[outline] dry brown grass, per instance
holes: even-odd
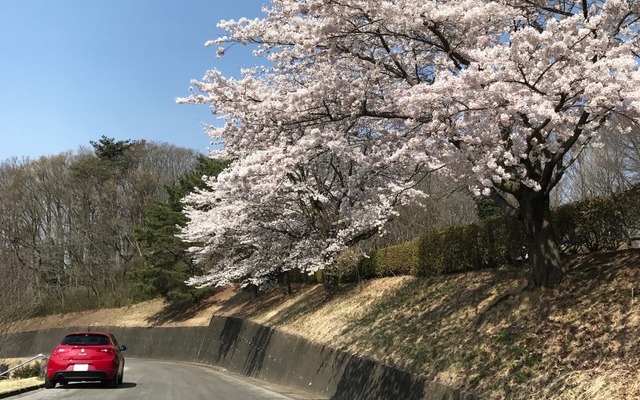
[[[400,277],[367,281],[356,287],[346,288],[334,299],[326,301],[321,286],[298,286],[290,297],[277,290],[252,300],[247,293],[229,288],[218,293],[197,309],[167,311],[162,302],[154,301],[122,309],[104,310],[76,315],[26,321],[19,329],[41,329],[52,326],[93,323],[101,325],[207,325],[213,314],[243,317],[358,354],[374,358],[490,398],[503,399],[640,399],[640,249],[576,256],[565,260],[566,278],[556,290],[523,291],[526,274],[525,268],[504,268],[428,279]]]
[[[35,377],[34,378],[20,379],[12,380],[14,379],[4,380],[0,380],[0,393],[4,393],[26,388],[39,385],[43,383],[42,379]]]

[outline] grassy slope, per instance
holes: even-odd
[[[189,310],[164,308],[160,301],[142,303],[123,310],[99,310],[66,317],[63,324],[178,325],[206,325],[212,313],[240,316],[411,370],[491,398],[616,399],[640,398],[640,269],[640,249],[573,257],[565,260],[567,275],[561,286],[554,290],[524,291],[526,272],[522,269],[508,268],[427,279],[400,277],[368,281],[357,287],[347,288],[335,299],[326,302],[320,286],[298,287],[292,297],[275,290],[251,301],[244,292],[222,291],[198,308]],[[60,317],[24,321],[18,329],[36,329],[59,325]]]

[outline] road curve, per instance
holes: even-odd
[[[73,383],[66,386],[58,386],[54,389],[42,389],[14,397],[21,400],[46,400],[50,399],[65,400],[87,399],[96,400],[138,400],[142,399],[165,400],[180,400],[184,399],[195,400],[275,400],[312,399],[316,398],[302,394],[290,392],[278,388],[284,395],[263,387],[256,386],[256,382],[240,377],[228,375],[214,368],[202,365],[133,359],[129,358],[126,362],[124,381],[117,389],[103,388],[99,383]]]

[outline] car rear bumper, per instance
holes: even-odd
[[[101,381],[108,380],[113,378],[113,372],[110,376],[104,371],[97,371],[61,371],[54,374],[51,380],[57,382],[66,381],[70,382],[75,381]]]
[[[52,360],[50,360],[47,369],[47,377],[51,382],[72,381],[94,381],[101,380],[101,381],[114,379],[119,370],[119,365],[112,361],[108,362],[94,362],[96,363],[86,365],[86,370],[79,370],[75,368],[75,364],[59,364]]]

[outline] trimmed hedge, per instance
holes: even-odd
[[[517,221],[507,217],[500,217],[464,226],[456,226],[433,231],[404,243],[383,248],[371,253],[358,264],[358,270],[362,278],[384,277],[402,275],[426,276],[485,268],[505,263],[513,263],[524,258],[526,241],[521,224]]]
[[[559,245],[565,253],[574,253],[584,251],[593,252],[603,250],[612,250],[617,248],[623,243],[628,242],[630,232],[640,229],[640,186],[611,196],[589,199],[563,206],[554,211],[554,226]]]
[[[362,279],[415,274],[419,264],[419,239],[416,238],[411,241],[382,248],[369,254],[365,257],[361,258],[355,267],[356,270],[347,270],[342,272],[340,282],[355,282],[358,278]]]
[[[383,248],[371,254],[369,258],[364,260],[360,268],[360,272],[361,276],[369,277],[374,276],[378,277],[415,274],[419,268],[420,250],[420,238],[416,238],[411,241]]]
[[[523,227],[520,221],[504,216],[477,222],[464,226],[454,226],[433,231],[407,242],[377,250],[359,262],[358,269],[361,277],[365,278],[404,275],[428,276],[487,268],[491,268],[506,264],[514,264],[525,259],[527,254],[527,242]],[[629,233],[640,233],[640,185],[630,190],[611,196],[591,199],[566,205],[553,210],[554,227],[560,248],[563,253],[606,250],[612,250],[629,241]]]
[[[464,226],[456,226],[428,233],[420,238],[420,266],[414,275],[427,276],[487,268],[506,263],[514,263],[524,258],[526,254],[526,241],[523,229],[519,221],[506,217],[499,217]]]

